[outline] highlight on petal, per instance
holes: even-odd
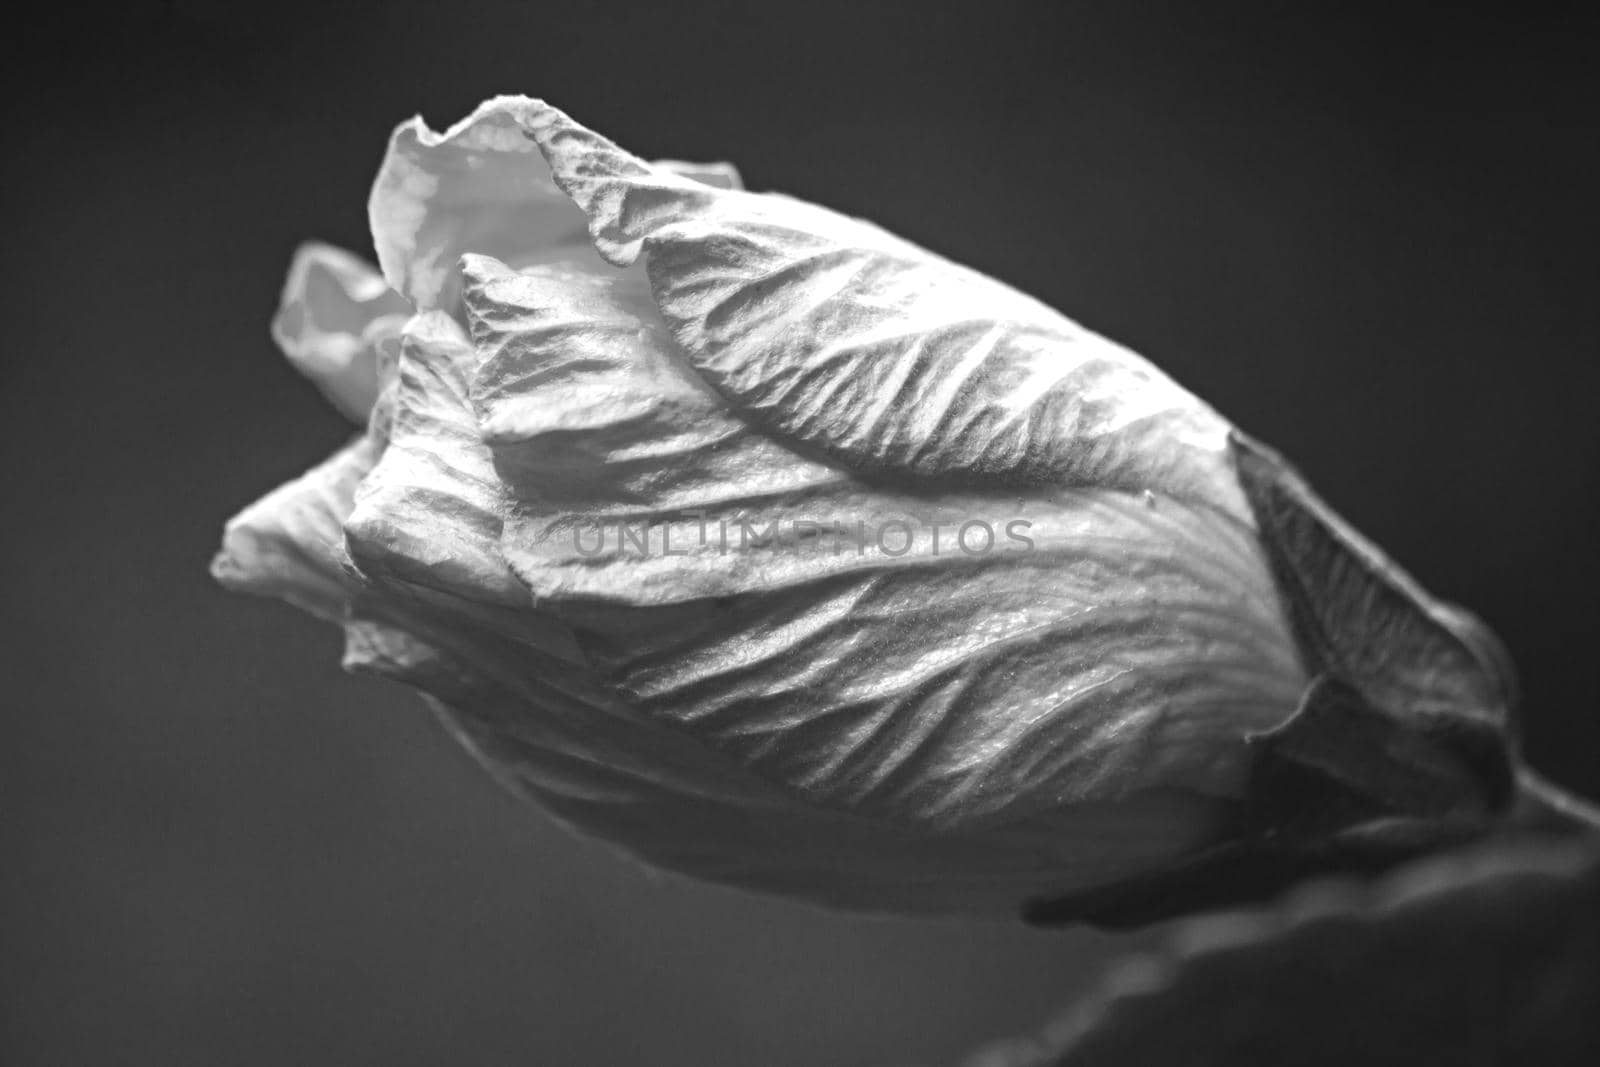
[[[665,725],[636,714],[615,696],[584,688],[559,665],[515,655],[483,661],[484,642],[469,646],[479,664],[390,623],[356,620],[347,628],[350,665],[416,686],[452,733],[505,785],[539,804],[559,821],[655,866],[716,882],[838,906],[918,914],[1007,912],[1018,885],[1078,885],[1105,870],[1135,868],[1152,856],[1179,853],[1210,828],[1202,812],[1182,797],[1145,797],[1122,803],[1084,806],[1078,813],[1080,838],[1073,847],[1041,851],[1028,846],[1043,833],[1029,826],[971,835],[922,835],[892,822],[818,808]]]
[[[1034,922],[1091,922],[1107,926],[1141,925],[1204,905],[1225,906],[1261,901],[1314,873],[1369,873],[1480,836],[1511,812],[1517,796],[1513,721],[1516,686],[1508,657],[1493,634],[1470,614],[1436,600],[1322,502],[1287,463],[1237,430],[1231,436],[1243,488],[1256,514],[1259,543],[1268,556],[1309,681],[1292,716],[1251,736],[1251,780],[1231,831],[1214,846],[1188,858],[1181,868],[1054,899],[1030,902],[1024,913]]]
[[[454,309],[459,293],[458,259],[469,252],[490,255],[520,267],[534,263],[595,258],[584,234],[584,217],[556,187],[543,159],[521,130],[535,102],[522,97],[504,96],[485,101],[469,116],[441,133],[431,130],[419,116],[398,126],[370,194],[369,217],[380,266],[389,284],[413,302],[418,310]],[[659,166],[688,180],[728,188],[738,188],[739,176],[731,165],[664,161]]]
[[[656,303],[694,368],[750,420],[867,476],[939,483],[1149,491],[1219,508],[1251,521],[1232,474],[1226,422],[1141,357],[1071,322],[1034,299],[862,222],[782,196],[707,189],[635,158],[551,107],[527,108],[521,119],[550,162],[556,180],[585,211],[597,247],[612,263],[627,264],[643,253]]]
[[[543,610],[567,620],[595,668],[649,713],[818,804],[900,820],[941,833],[1041,818],[1070,800],[1118,799],[1165,788],[1227,798],[1243,786],[1248,732],[1273,726],[1291,712],[1305,682],[1262,556],[1242,523],[1210,509],[1113,490],[1065,489],[1029,497],[954,490],[935,499],[866,483],[767,439],[699,381],[630,275],[510,268],[481,256],[467,258],[465,308],[480,365],[468,392],[508,499],[500,553]],[[893,522],[911,536],[906,549],[877,535],[849,547],[744,544],[748,527],[823,530],[860,523],[877,533]],[[1038,849],[1077,837],[1044,819]],[[970,550],[968,525],[984,531],[985,552]],[[626,543],[624,527],[649,543]]]
[[[231,591],[283,598],[315,616],[337,622],[343,620],[357,584],[343,565],[343,524],[350,511],[357,486],[371,469],[380,447],[368,437],[358,438],[322,464],[257,501],[227,522],[222,547],[210,566],[213,577]]]
[[[313,242],[302,245],[294,255],[271,327],[272,335],[291,363],[317,385],[336,408],[357,424],[364,424],[379,392],[379,345],[397,335],[410,309],[373,268],[353,254],[328,245]]]

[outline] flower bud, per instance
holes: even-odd
[[[414,685],[497,775],[564,821],[659,866],[733,885],[870,910],[1038,914],[1112,921],[1186,907],[1161,887],[1228,896],[1272,882],[1239,857],[1291,853],[1398,819],[1407,831],[1376,835],[1400,851],[1424,846],[1439,819],[1478,823],[1497,807],[1508,696],[1485,631],[1430,599],[1325,509],[1288,469],[1146,361],[1010,288],[859,221],[779,195],[743,192],[731,167],[643,162],[538,101],[499,97],[441,135],[414,120],[396,130],[369,205],[381,275],[323,249],[301,253],[284,298],[276,335],[292,359],[368,429],[334,459],[230,522],[215,572],[230,587],[285,597],[345,626],[348,664]],[[309,287],[307,259],[336,264],[340,286]],[[400,296],[415,313],[400,327],[390,316]]]

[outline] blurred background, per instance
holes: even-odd
[[[777,188],[861,215],[1015,284],[1142,352],[1302,467],[1326,497],[1437,593],[1471,606],[1504,635],[1524,675],[1526,752],[1550,778],[1600,796],[1599,433],[1599,136],[1594,19],[1518,6],[1519,16],[1426,5],[1099,3],[1009,4],[659,4],[630,11],[575,3],[127,4],[113,17],[60,5],[11,21],[4,69],[3,499],[6,735],[0,761],[0,1063],[41,1064],[943,1064],[989,1039],[1033,1028],[1142,937],[851,918],[655,877],[559,830],[497,789],[403,690],[339,673],[340,636],[282,606],[224,596],[205,574],[224,519],[327,454],[350,430],[276,354],[265,329],[291,249],[312,236],[370,254],[363,205],[390,128],[416,111],[441,128],[496,92],[541,94],[640,154],[737,161],[752,189]]]

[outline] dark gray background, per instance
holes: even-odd
[[[870,218],[1026,289],[1152,357],[1248,430],[1294,457],[1329,499],[1436,591],[1475,608],[1504,635],[1523,671],[1531,760],[1569,787],[1600,794],[1597,640],[1597,121],[1594,25],[1544,11],[1505,16],[1404,6],[1085,3],[879,6],[786,5],[775,13],[664,3],[624,16],[576,4],[130,5],[116,20],[58,7],[9,26],[4,128],[3,445],[6,741],[0,748],[0,1063],[31,1064],[861,1064],[947,1061],[975,1042],[1030,1026],[1092,980],[1119,940],[1089,934],[851,919],[652,877],[558,831],[496,790],[400,690],[338,673],[339,636],[280,606],[225,597],[204,573],[225,517],[338,445],[348,428],[276,355],[264,329],[291,249],[306,236],[365,250],[365,196],[391,126],[416,111],[443,126],[495,91],[543,95],[641,154],[736,160],[753,188],[781,188]]]

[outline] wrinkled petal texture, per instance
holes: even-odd
[[[556,186],[522,128],[527,116],[536,110],[533,101],[505,96],[484,102],[474,113],[441,134],[430,130],[419,116],[397,127],[371,193],[369,213],[380,269],[392,288],[412,301],[419,310],[454,307],[459,294],[458,259],[469,251],[492,255],[519,266],[568,259],[593,260],[594,253],[584,235],[585,217]],[[726,164],[697,164],[662,161],[663,170],[697,182],[732,187],[739,185],[738,173]]]
[[[1094,487],[1156,492],[1248,517],[1228,459],[1226,422],[1142,359],[1018,292],[864,223],[782,196],[710,189],[636,159],[550,107],[527,117],[528,131],[550,159],[557,182],[584,208],[598,250],[616,265],[630,264],[645,250],[653,298],[693,367],[746,416],[867,476],[1030,488]]]
[[[374,362],[380,390],[362,443],[236,518],[217,569],[236,587],[288,597],[346,624],[348,663],[417,685],[497,774],[572,824],[660,865],[743,886],[873,909],[1012,912],[1019,900],[1116,880],[1204,845],[1247,774],[1246,736],[1292,713],[1307,677],[1228,455],[1228,424],[1141,359],[1015,292],[860,222],[782,197],[741,192],[730,168],[643,163],[537,101],[501,97],[441,135],[414,121],[399,127],[374,188],[370,211],[382,274],[418,312]]]
[[[1237,789],[1235,749],[1208,738],[1278,721],[1293,705],[1301,682],[1247,527],[1212,510],[1110,490],[1064,489],[1020,499],[1014,494],[898,492],[802,457],[752,429],[687,371],[647,297],[626,277],[579,279],[542,269],[520,273],[478,258],[467,265],[466,307],[482,369],[471,397],[514,503],[501,547],[504,558],[545,609],[567,618],[584,634],[589,660],[644,706],[818,802],[946,828],[1032,816],[1070,799],[1115,798],[1146,788],[1189,788],[1226,795]],[[899,541],[834,551],[821,545],[723,551],[723,530],[850,521],[863,516],[876,527],[897,519],[920,531],[943,519],[939,555],[929,539],[901,555]],[[1018,521],[1033,544],[969,555],[957,542],[961,524],[977,520],[997,532]],[[613,537],[587,545],[572,516],[613,529],[618,522],[668,538],[646,553]]]
[[[362,436],[322,464],[257,501],[229,521],[225,529],[222,548],[212,564],[212,575],[232,591],[283,598],[316,616],[340,623],[344,617],[356,583],[343,567],[343,522],[349,513],[357,486],[371,469],[380,447],[373,440]]]

